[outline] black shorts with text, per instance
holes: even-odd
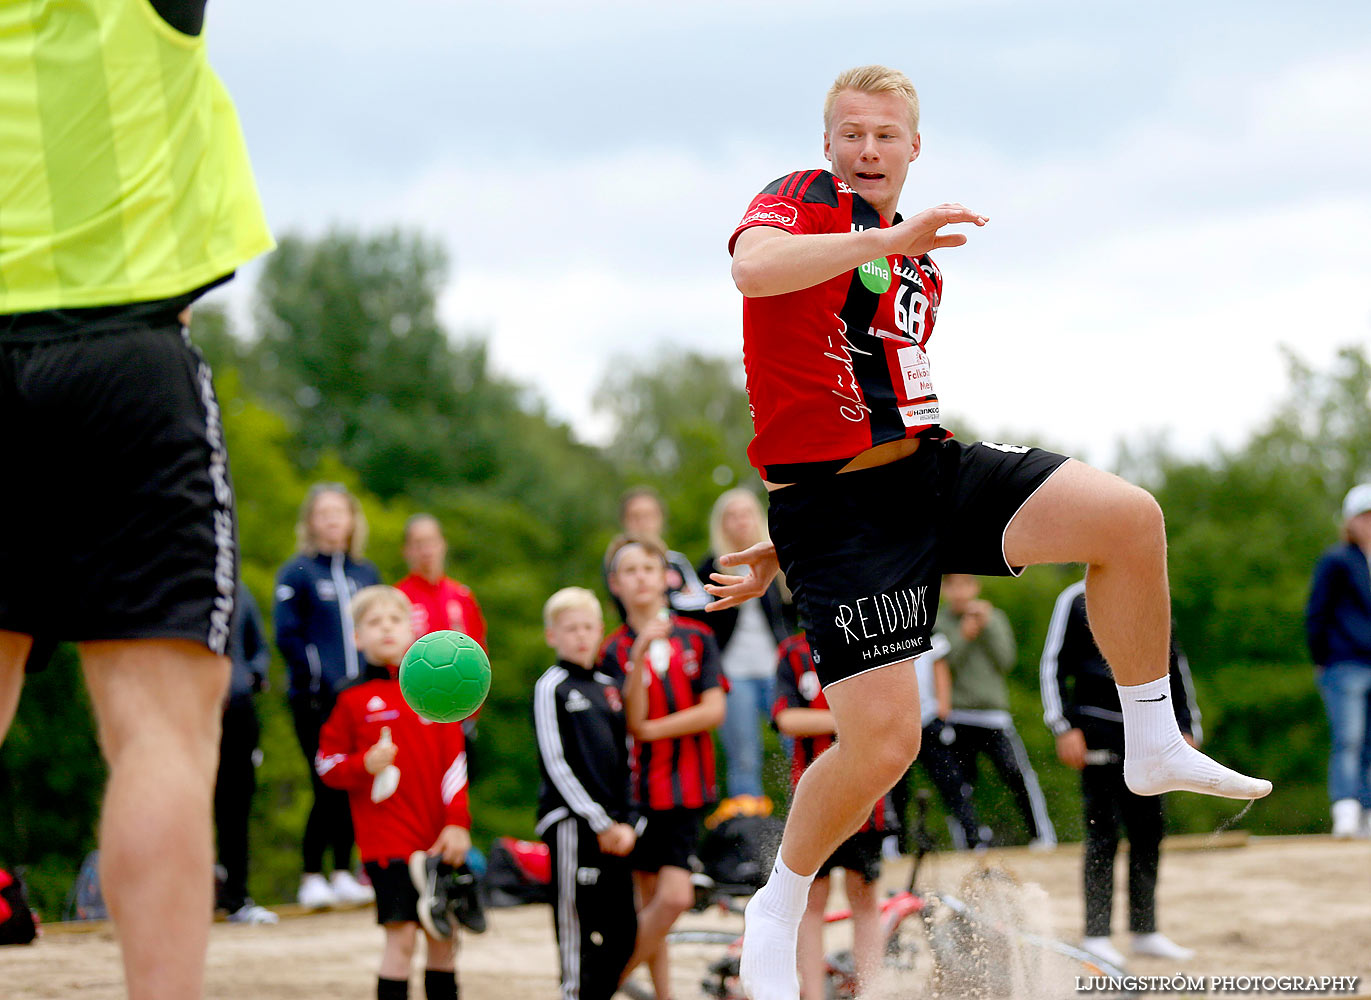
[[[890,464],[787,486],[769,494],[769,527],[781,565],[812,648],[816,673],[824,687],[863,672],[906,660],[928,651],[942,574],[1018,575],[1023,569],[1006,564],[1003,546],[1005,529],[1023,503],[1068,459],[1041,449],[982,442],[969,444],[955,440],[923,442],[914,454]]]
[[[26,337],[0,328],[0,465],[7,479],[0,493],[0,629],[32,635],[40,642],[160,638],[189,639],[224,653],[233,609],[238,560],[233,499],[219,410],[208,367],[175,316],[175,302],[160,313],[143,313],[129,327]]]

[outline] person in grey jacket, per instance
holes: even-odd
[[[1371,836],[1371,482],[1354,486],[1343,499],[1343,543],[1324,552],[1315,568],[1305,616],[1309,651],[1318,669],[1318,684],[1329,718],[1332,740],[1329,764],[1329,788],[1334,837]]]

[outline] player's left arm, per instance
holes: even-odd
[[[1008,674],[1015,664],[1017,650],[1012,628],[1006,615],[1001,609],[991,607],[982,635],[997,669],[1003,674]]]
[[[315,756],[314,767],[322,782],[330,787],[346,790],[369,787],[374,775],[365,767],[365,751],[358,747],[352,716],[345,699],[338,699],[320,731],[318,749]]]

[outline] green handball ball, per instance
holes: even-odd
[[[424,636],[415,641],[403,658],[399,670],[399,684],[405,700],[416,713],[432,722],[447,723],[463,720],[479,709],[489,692],[491,672],[487,654],[473,638],[459,631],[441,630]]]

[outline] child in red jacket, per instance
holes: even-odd
[[[418,925],[422,924],[427,939],[425,983],[426,1000],[456,1000],[455,935],[446,892],[453,876],[448,866],[462,866],[471,843],[464,740],[460,724],[434,724],[420,718],[403,699],[397,677],[400,660],[412,642],[412,610],[407,597],[391,586],[370,586],[358,592],[351,604],[357,647],[368,665],[365,674],[340,690],[334,708],[321,731],[315,767],[325,785],[347,790],[360,854],[376,893],[377,919],[385,928],[385,942],[378,980],[377,1000],[405,1000]]]

